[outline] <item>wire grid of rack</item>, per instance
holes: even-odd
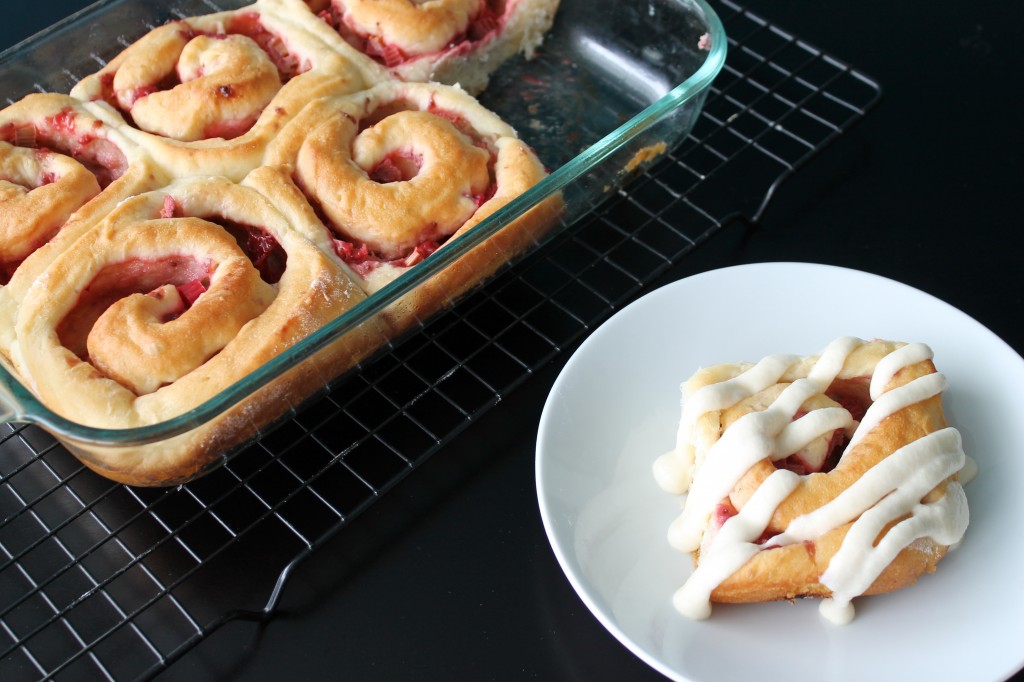
[[[95,476],[39,428],[5,426],[0,448],[0,679],[141,679],[154,676],[222,624],[238,616],[270,616],[292,568],[543,365],[568,348],[729,220],[741,214],[755,220],[778,184],[867,113],[880,96],[880,87],[865,75],[730,2],[716,4],[730,38],[730,55],[691,136],[671,155],[546,246],[355,373],[344,378],[207,477],[172,489],[133,489]],[[237,565],[252,567],[239,576]]]

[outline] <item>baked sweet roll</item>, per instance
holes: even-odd
[[[710,602],[755,602],[821,596],[823,616],[841,623],[853,618],[852,600],[860,595],[883,593],[906,587],[936,566],[950,548],[959,544],[968,524],[968,509],[961,478],[970,468],[958,432],[947,424],[940,399],[947,382],[936,370],[926,345],[840,338],[815,357],[770,356],[755,364],[725,364],[700,370],[683,385],[683,405],[675,449],[657,460],[654,471],[660,486],[673,493],[687,493],[683,510],[668,532],[671,545],[695,556],[695,571],[674,596],[674,605],[685,615],[700,619],[710,614]]]
[[[390,82],[347,97],[324,98],[310,104],[271,145],[268,162],[294,167],[294,179],[325,225],[323,244],[354,271],[369,294],[377,291],[455,240],[544,178],[547,173],[531,149],[516,137],[515,131],[465,92],[452,86]],[[458,263],[427,283],[419,292],[424,312],[454,297],[520,251],[548,225],[556,207],[552,200],[541,204],[494,235],[483,248],[466,254]]]
[[[398,78],[408,81],[458,84],[475,95],[485,88],[492,73],[505,61],[517,54],[532,58],[552,25],[558,4],[556,0],[371,0],[307,0],[307,4],[318,13],[340,38],[376,60]],[[300,5],[303,0],[274,0],[282,5]]]
[[[99,71],[84,78],[71,91],[72,96],[88,101],[104,102],[119,112],[132,128],[128,134],[153,151],[153,156],[175,174],[212,173],[238,180],[258,165],[265,143],[323,87],[331,92],[360,90],[388,75],[381,68],[351,48],[344,52],[325,44],[308,30],[320,28],[316,19],[309,17],[282,17],[259,2],[241,9],[182,19],[154,28],[114,57]]]
[[[13,357],[17,368],[43,402],[60,415],[80,424],[112,430],[156,424],[187,412],[253,371],[365,298],[360,288],[306,236],[310,226],[291,223],[268,196],[288,197],[275,187],[288,179],[272,168],[259,168],[238,184],[214,176],[179,179],[165,188],[129,198],[77,241],[74,248],[58,255],[27,290],[18,312]],[[67,444],[90,467],[112,479],[136,485],[164,485],[187,480],[204,471],[229,446],[240,442],[291,404],[324,385],[324,365],[302,364],[266,390],[258,391],[225,414],[181,436],[130,449]],[[365,337],[334,346],[338,366],[350,365],[380,342],[366,328]]]
[[[93,108],[64,95],[36,93],[29,95],[0,111],[0,286],[0,353],[6,356],[13,332],[14,312],[24,287],[38,276],[38,268],[114,207],[117,202],[133,194],[153,188],[164,181],[141,150],[122,135],[113,121],[103,119]]]

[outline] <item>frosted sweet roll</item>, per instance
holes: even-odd
[[[887,592],[907,586],[934,569],[949,549],[959,544],[968,524],[967,502],[960,478],[967,462],[958,432],[946,423],[940,400],[947,381],[933,366],[931,350],[926,345],[839,338],[817,356],[807,358],[785,355],[770,356],[755,364],[725,364],[702,369],[683,384],[683,405],[675,449],[657,460],[654,470],[659,485],[671,493],[687,493],[682,513],[670,528],[669,541],[677,550],[694,553],[695,571],[673,598],[677,609],[691,618],[708,617],[711,602],[759,602],[809,596],[823,598],[822,613],[832,621],[847,622],[854,616],[851,602],[856,596]]]

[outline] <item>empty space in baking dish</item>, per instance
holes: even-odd
[[[247,398],[349,332],[370,321],[392,303],[426,285],[440,272],[534,207],[555,197],[563,206],[556,222],[568,226],[685,138],[695,122],[710,85],[725,62],[726,36],[717,15],[701,0],[654,0],[636,5],[562,0],[554,27],[532,61],[516,57],[497,72],[480,100],[512,125],[548,167],[552,175],[462,237],[318,332],[207,402],[178,417],[150,426],[120,430],[98,429],[74,423],[55,415],[4,371],[2,392],[9,421],[36,422],[69,441],[125,445],[155,441],[194,429]],[[241,7],[248,3],[193,0],[174,2],[112,0],[91,6],[0,56],[0,88],[10,102],[32,91],[67,92],[76,81],[95,70],[146,31],[169,20]],[[502,254],[511,260],[523,254]]]

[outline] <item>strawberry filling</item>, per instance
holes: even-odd
[[[191,307],[200,296],[207,291],[207,286],[199,279],[195,279],[182,285],[176,287],[180,296],[185,304],[185,309]]]
[[[368,172],[368,176],[375,182],[383,184],[410,180],[416,176],[422,164],[422,160],[420,156],[410,152],[397,152],[389,154]]]
[[[334,6],[318,13],[319,17],[355,48],[371,57],[388,68],[394,68],[423,58],[436,57],[447,54],[466,54],[480,44],[489,40],[501,30],[509,10],[511,3],[507,4],[502,0],[487,0],[463,32],[453,36],[444,50],[431,53],[417,54],[408,54],[398,46],[384,40],[379,36],[362,34],[347,24],[341,10]]]
[[[478,209],[488,201],[493,198],[497,191],[497,185],[492,183],[485,192],[471,196],[472,200],[476,203]]]
[[[369,56],[384,64],[387,68],[393,68],[400,65],[409,59],[398,47],[392,44],[386,44],[379,38],[375,37],[371,37],[366,39],[363,51]]]
[[[110,305],[124,297],[134,294],[162,295],[159,288],[166,284],[172,284],[182,293],[183,305],[163,321],[174,319],[196,300],[209,283],[209,278],[215,266],[212,262],[183,255],[152,259],[133,259],[103,268],[82,292],[75,306],[58,325],[57,332],[61,344],[83,359],[87,358],[86,338],[95,322]]]
[[[279,281],[286,267],[287,254],[273,235],[262,228],[243,224],[218,216],[203,216],[203,218],[220,226],[233,236],[237,243],[258,271],[265,282],[273,284]],[[159,214],[161,218],[183,217],[184,213],[177,201],[172,195],[168,194],[164,198],[162,207]]]
[[[158,82],[138,87],[130,93],[129,100],[132,105],[139,100],[154,93],[164,91],[170,90],[182,83],[181,79],[176,70],[166,75],[163,79]],[[108,102],[116,106],[116,99],[108,99]],[[111,77],[111,97],[113,98],[112,83],[112,74]]]
[[[777,467],[787,469],[800,475],[831,471],[839,461],[848,440],[843,429],[835,429],[825,442],[818,441],[810,444],[802,450],[776,462]],[[834,401],[849,412],[855,421],[861,421],[871,402],[869,394],[870,377],[858,377],[851,379],[835,380],[826,392],[827,397]],[[806,412],[799,412],[793,419],[801,418]]]
[[[720,529],[728,519],[734,516],[738,513],[734,506],[726,500],[727,501],[720,502],[715,508],[712,521],[714,529]]]
[[[286,82],[297,75],[309,70],[312,66],[308,59],[304,59],[291,51],[281,37],[267,29],[262,23],[258,14],[254,12],[247,12],[234,16],[226,28],[226,33],[244,35],[252,39],[261,47],[278,69],[282,82]]]
[[[23,261],[23,258],[15,261],[0,262],[0,286],[6,286],[10,281],[16,271]]]
[[[276,284],[281,278],[286,268],[287,254],[275,237],[264,229],[256,226],[246,225],[223,218],[206,218],[221,226],[234,237],[237,243],[259,272],[262,279],[269,284]]]
[[[371,252],[365,244],[358,244],[341,239],[333,238],[332,242],[334,247],[335,254],[359,275],[365,278],[382,265],[389,265],[393,267],[407,268],[422,262],[439,248],[441,244],[432,240],[426,240],[416,245],[410,253],[402,258],[392,259],[385,259]]]
[[[40,187],[54,183],[58,180],[57,176],[51,172],[45,172],[40,174],[38,181],[37,187]],[[47,150],[40,150],[39,154],[51,153]]]
[[[124,174],[128,166],[127,158],[115,144],[95,133],[80,129],[75,112],[64,110],[38,123],[7,123],[0,127],[0,140],[19,147],[50,150],[73,158],[93,173],[101,187],[106,187]],[[96,122],[94,128],[103,125]]]
[[[432,99],[427,109],[428,112],[447,120],[460,132],[471,139],[474,145],[481,148],[489,150],[489,148],[478,132],[464,117],[457,113],[443,108],[437,105]]]
[[[179,207],[174,197],[168,194],[164,196],[163,206],[159,214],[161,218],[166,218],[181,217],[181,213],[179,211]]]

